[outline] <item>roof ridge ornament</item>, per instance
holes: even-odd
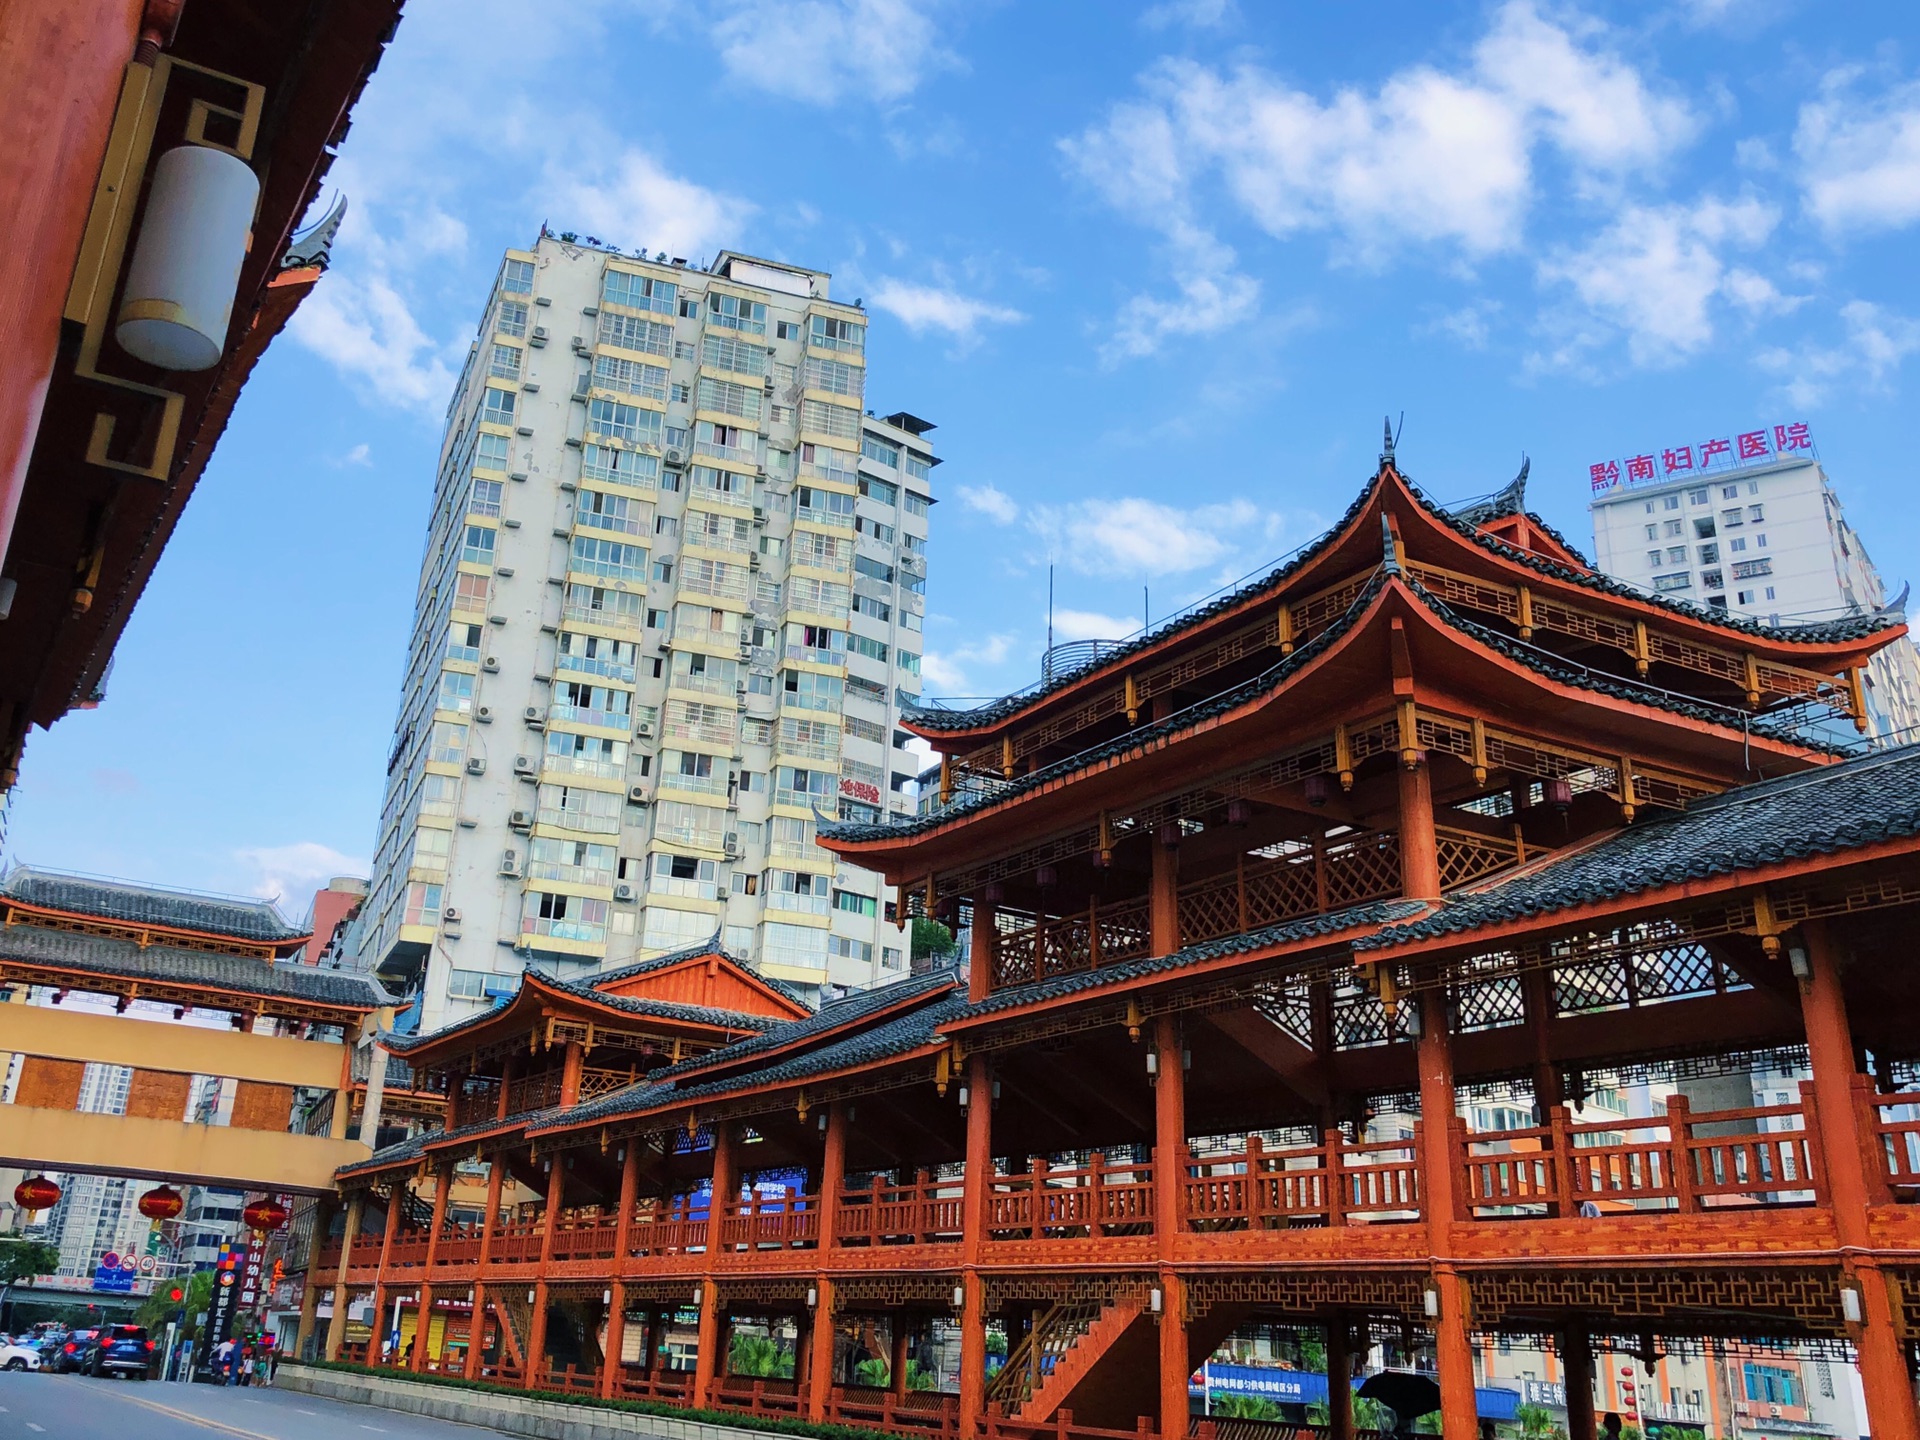
[[[1388,575],[1399,575],[1401,571],[1396,539],[1388,515],[1382,513],[1381,520],[1383,547],[1383,572]]]
[[[323,270],[329,268],[331,246],[338,233],[348,207],[347,197],[343,191],[328,211],[316,225],[291,240],[281,262],[281,269],[317,267]]]
[[[1383,467],[1393,465],[1395,461],[1396,437],[1391,416],[1384,416],[1383,421],[1383,446],[1379,461]]]

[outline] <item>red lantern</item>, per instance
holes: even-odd
[[[156,1221],[170,1220],[178,1216],[183,1208],[183,1197],[175,1190],[166,1186],[160,1186],[142,1195],[138,1201],[139,1212],[146,1218]]]
[[[62,1192],[59,1186],[42,1175],[25,1179],[16,1186],[13,1193],[16,1204],[30,1214],[49,1209],[61,1199]]]
[[[250,1203],[243,1209],[242,1218],[253,1229],[259,1231],[276,1231],[286,1226],[291,1214],[286,1206],[271,1198],[264,1198]]]

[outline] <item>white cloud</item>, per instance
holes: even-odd
[[[1253,64],[1217,68],[1186,59],[1165,59],[1142,75],[1143,98],[1114,105],[1100,122],[1059,143],[1065,162],[1111,206],[1167,238],[1163,266],[1183,292],[1142,294],[1124,303],[1107,358],[1149,354],[1171,336],[1212,333],[1238,321],[1259,299],[1255,282],[1235,271],[1235,257],[1202,212],[1209,180],[1223,187],[1236,214],[1278,239],[1316,231],[1336,234],[1340,259],[1376,264],[1411,245],[1440,245],[1470,260],[1519,248],[1534,189],[1535,153],[1548,148],[1568,160],[1584,183],[1615,182],[1629,173],[1658,167],[1696,132],[1695,116],[1683,100],[1661,95],[1592,22],[1549,20],[1531,0],[1507,0],[1466,64],[1452,71],[1421,63],[1390,74],[1373,89],[1348,87],[1322,99]]]
[[[369,873],[369,862],[363,858],[349,856],[318,842],[304,841],[275,847],[249,847],[236,850],[233,858],[255,876],[248,892],[262,898],[280,901],[295,913],[303,912],[311,895],[333,877],[347,875],[363,876]]]
[[[1415,328],[1414,334],[1424,336],[1442,336],[1450,338],[1468,350],[1483,350],[1490,339],[1492,322],[1502,307],[1494,299],[1474,302],[1437,316],[1427,323]]]
[[[1856,300],[1843,305],[1839,314],[1846,334],[1838,345],[1806,344],[1796,350],[1778,347],[1762,352],[1757,358],[1761,368],[1777,377],[1787,398],[1797,406],[1810,407],[1823,403],[1838,388],[1885,392],[1905,358],[1920,351],[1920,320],[1904,317],[1872,303]]]
[[[1221,29],[1239,20],[1237,0],[1162,0],[1142,13],[1140,23],[1146,28],[1156,30],[1179,26],[1201,29]]]
[[[372,401],[436,415],[444,408],[455,377],[442,356],[442,348],[422,328],[409,305],[387,276],[375,272],[356,276],[344,268],[328,272],[294,314],[289,330],[299,342],[333,364]]]
[[[1280,518],[1243,499],[1202,506],[1175,507],[1137,496],[1033,508],[1031,526],[1047,543],[1049,553],[1067,567],[1085,574],[1127,579],[1187,573],[1218,564],[1239,552],[1251,540],[1271,540],[1282,529]]]
[[[944,45],[933,16],[943,7],[938,0],[734,0],[727,13],[711,31],[726,67],[735,78],[775,94],[810,103],[831,105],[850,95],[887,103],[905,98],[933,71],[961,68],[959,60]]]
[[[1727,248],[1757,248],[1771,233],[1779,217],[1773,208],[1751,197],[1729,202],[1708,198],[1690,205],[1628,206],[1613,225],[1581,249],[1562,249],[1539,265],[1542,283],[1567,287],[1603,329],[1624,334],[1633,363],[1653,367],[1673,365],[1703,349],[1714,338],[1714,299],[1727,299],[1748,309],[1774,308],[1781,299],[1770,283],[1752,272],[1729,268],[1721,256]]]
[[[929,684],[949,694],[961,693],[972,683],[969,678],[971,666],[998,667],[1006,662],[1014,644],[1014,637],[1007,634],[993,634],[955,648],[929,652],[922,657],[922,677]]]
[[[370,444],[363,442],[352,447],[343,458],[343,464],[357,466],[367,466],[371,465],[370,454]]]
[[[1878,97],[1859,98],[1850,91],[1854,72],[1838,71],[1827,75],[1820,98],[1801,107],[1793,148],[1801,164],[1805,208],[1831,232],[1900,228],[1920,220],[1920,81],[1894,86]]]
[[[756,208],[750,203],[666,172],[649,154],[637,149],[628,149],[616,155],[609,173],[581,175],[582,154],[572,153],[556,160],[548,178],[548,201],[554,213],[568,216],[568,227],[596,235],[621,246],[695,257],[735,242]]]
[[[1018,517],[1019,507],[1011,497],[988,482],[978,486],[962,485],[956,490],[957,497],[964,508],[983,514],[999,525],[1011,524]]]
[[[1099,612],[1075,609],[1058,609],[1052,614],[1055,643],[1094,639],[1112,640],[1127,638],[1142,628],[1136,619],[1114,617]]]
[[[882,277],[869,297],[874,306],[896,316],[917,336],[931,329],[949,334],[964,347],[976,340],[981,326],[1022,322],[1027,318],[1023,312],[954,290]]]

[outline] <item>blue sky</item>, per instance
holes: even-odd
[[[1383,413],[1405,414],[1402,465],[1442,500],[1491,491],[1531,454],[1534,506],[1584,546],[1588,463],[1787,420],[1807,421],[1855,522],[1893,583],[1917,571],[1908,418],[1920,376],[1920,26],[1908,1],[1696,0],[1666,4],[1262,4],[1217,0],[1060,5],[904,0],[412,1],[332,174],[353,206],[330,273],[256,374],[120,648],[105,705],[32,738],[14,803],[11,855],[42,864],[287,898],[295,913],[325,874],[364,866],[374,835],[442,412],[502,249],[550,225],[699,260],[729,246],[824,268],[871,312],[869,404],[939,423],[926,665],[930,693],[997,694],[1035,676],[1052,562],[1061,636],[1115,635],[1188,601],[1306,541],[1340,512],[1373,468]]]

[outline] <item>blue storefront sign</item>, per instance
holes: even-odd
[[[1327,1403],[1328,1389],[1326,1376],[1318,1373],[1272,1367],[1209,1364],[1203,1367],[1204,1384],[1190,1384],[1189,1392],[1192,1397],[1251,1396],[1282,1405],[1311,1405]],[[1476,1387],[1477,1416],[1483,1420],[1508,1421],[1516,1419],[1521,1397],[1516,1391],[1499,1387]],[[1355,1389],[1364,1382],[1354,1380]]]

